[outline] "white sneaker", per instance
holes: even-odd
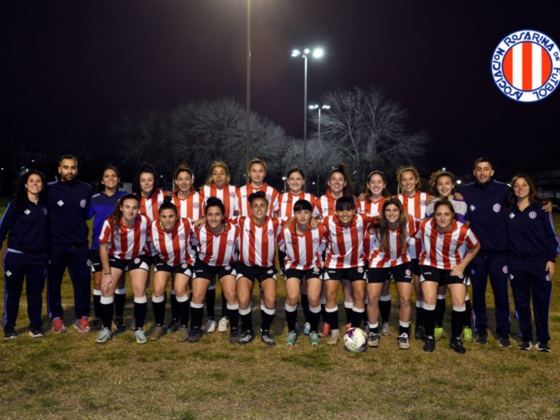
[[[206,325],[206,333],[213,333],[216,331],[217,327],[217,323],[215,320],[209,319]]]
[[[228,331],[229,324],[229,320],[226,317],[222,317],[219,322],[218,325],[218,332],[224,333]]]

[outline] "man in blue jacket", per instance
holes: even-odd
[[[48,290],[47,301],[48,316],[53,320],[52,325],[54,333],[65,333],[66,329],[62,320],[63,312],[61,300],[61,286],[64,273],[67,267],[73,284],[76,321],[74,325],[81,332],[86,333],[90,331],[88,320],[90,305],[90,279],[91,263],[89,259],[88,238],[89,229],[87,225],[87,208],[92,196],[92,187],[88,184],[76,180],[78,169],[78,163],[76,158],[70,155],[63,155],[59,161],[60,181],[50,182],[47,191],[51,233],[51,245],[49,251],[49,263],[47,283]]]

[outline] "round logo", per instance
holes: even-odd
[[[185,269],[187,268],[187,264],[186,263],[182,263],[181,266],[184,270]]]
[[[411,271],[408,269],[406,269],[405,272],[406,276],[411,276]]]
[[[357,232],[361,234],[363,231],[363,227],[359,226],[357,230],[359,231]]]
[[[266,198],[269,202],[271,198],[271,194],[266,194]]]
[[[141,258],[136,258],[134,261],[135,264],[139,264],[141,260],[139,259]]]
[[[358,270],[356,270],[360,273],[364,273],[362,272],[364,271],[362,267],[358,267]]]
[[[493,205],[493,211],[497,213],[501,210],[501,205],[497,203]]]
[[[420,206],[425,206],[426,204],[426,200],[421,200],[420,204],[422,205]]]
[[[504,266],[502,270],[504,272],[502,273],[508,274],[509,270],[508,271],[508,266]]]
[[[80,206],[83,208],[85,208],[86,204],[87,204],[86,200],[81,200],[80,202]]]
[[[92,264],[90,259],[87,260],[87,265],[90,266],[92,265],[90,264]]]
[[[141,232],[142,235],[145,235],[146,233],[146,229],[142,229]]]
[[[455,204],[455,209],[457,210],[461,210],[461,204]]]
[[[185,235],[183,234],[179,234],[179,238],[180,240],[184,240],[185,239]]]
[[[461,273],[461,274],[457,276],[462,279],[465,278],[463,277],[465,276]]]
[[[529,216],[531,219],[535,219],[537,217],[537,213],[535,211],[531,211],[529,214]]]
[[[546,277],[547,282],[548,281],[551,281],[552,277],[549,273]]]
[[[312,270],[315,272],[319,272],[320,271],[319,268],[316,267]]]
[[[235,192],[230,192],[229,196],[230,194],[230,197],[234,198],[235,196]]]
[[[193,207],[194,209],[198,209],[199,207],[199,205],[196,201],[194,204],[193,202]]]
[[[560,76],[553,68],[553,63],[560,60],[560,50],[557,44],[548,36],[539,31],[531,30],[519,30],[508,35],[499,43],[492,55],[491,66],[492,76],[496,85],[504,95],[513,100],[526,103],[539,101],[547,97],[557,88]]]
[[[225,270],[230,270],[231,268],[230,264],[229,266],[228,264],[225,268]]]
[[[318,244],[319,243],[319,239],[318,238],[314,238],[313,241],[314,244]]]
[[[267,273],[269,274],[273,274],[273,270],[268,270]]]
[[[453,239],[452,241],[451,239],[451,244],[452,246],[456,246],[458,242],[456,241],[458,240]]]
[[[42,209],[44,214],[47,215],[47,209],[43,207],[43,209]]]
[[[232,245],[233,247],[233,240],[228,240],[227,242],[227,246],[231,247]]]
[[[273,236],[274,232],[273,229],[269,229],[267,233],[269,236]]]

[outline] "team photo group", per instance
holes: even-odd
[[[116,166],[100,168],[96,193],[89,184],[79,181],[78,159],[66,154],[57,162],[60,179],[47,185],[44,174],[35,170],[24,172],[0,221],[0,247],[4,252],[4,339],[17,339],[16,324],[24,282],[26,289],[30,336],[43,337],[43,293],[46,287],[46,308],[54,333],[65,333],[61,288],[66,269],[72,282],[75,314],[74,328],[81,333],[97,332],[96,342],[102,344],[130,328],[138,344],[157,341],[166,334],[175,334],[179,342],[196,343],[209,333],[229,333],[229,343],[247,345],[259,334],[264,345],[276,345],[270,330],[276,311],[278,281],[285,281],[286,345],[293,346],[303,334],[313,347],[323,342],[335,346],[343,339],[346,349],[356,351],[390,345],[407,351],[416,339],[425,352],[434,352],[437,341],[448,336],[450,348],[463,355],[466,342],[489,343],[486,291],[489,280],[494,296],[497,343],[503,347],[511,347],[510,284],[519,330],[518,350],[550,352],[549,317],[555,261],[560,248],[549,201],[538,196],[531,177],[519,173],[508,184],[495,181],[492,161],[480,157],[473,166],[475,181],[456,191],[454,175],[444,170],[433,172],[423,193],[419,172],[411,166],[397,170],[400,195],[389,194],[385,173],[374,169],[355,192],[344,164],[336,165],[327,176],[328,192],[319,198],[305,191],[305,173],[296,167],[286,173],[287,192],[281,193],[266,183],[267,164],[257,157],[249,163],[246,186],[231,186],[227,164],[217,160],[208,169],[207,180],[199,192],[194,189],[195,175],[187,164],[178,167],[173,176],[176,189],[171,193],[159,188],[157,169],[146,163],[139,168],[131,192],[119,191],[120,175]],[[133,294],[134,310],[132,322],[124,322],[126,271]],[[253,326],[253,290],[256,282],[260,290],[260,326]],[[398,296],[398,324],[391,325],[391,284],[393,280]],[[338,288],[343,287],[345,321],[339,325]],[[450,329],[444,331],[447,292],[452,303]],[[144,331],[150,298],[155,327]],[[217,281],[221,286],[221,309],[215,310]],[[92,240],[90,244],[88,221],[93,218]],[[93,285],[93,316],[90,316]]]

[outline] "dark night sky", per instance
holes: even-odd
[[[539,30],[560,43],[560,1],[481,1],[273,0],[252,0],[252,109],[283,126],[289,135],[303,136],[303,60],[290,57],[292,48],[323,46],[327,54],[319,61],[309,60],[309,103],[317,102],[323,92],[337,88],[382,86],[389,96],[410,111],[409,128],[426,128],[433,136],[428,158],[431,165],[443,165],[460,174],[469,170],[475,157],[486,154],[498,161],[539,153],[557,152],[560,91],[539,103],[523,104],[507,99],[495,86],[489,69],[493,50],[507,34],[525,28]],[[4,1],[0,6],[0,104],[5,108],[21,108],[51,136],[77,124],[86,127],[97,142],[108,143],[111,125],[123,110],[169,109],[181,102],[231,96],[245,102],[246,4],[245,0],[108,0],[75,2],[43,0],[39,1]]]

